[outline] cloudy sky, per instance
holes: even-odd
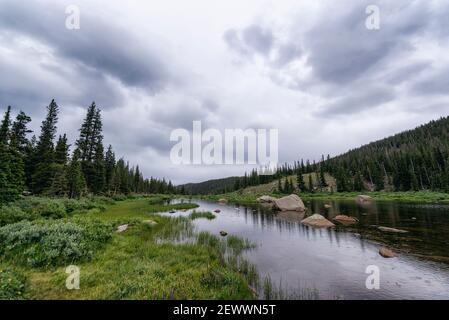
[[[204,128],[279,128],[279,161],[292,161],[301,158],[319,159],[322,154],[336,155],[347,150],[449,114],[449,2],[424,0],[366,1],[247,0],[243,1],[178,0],[150,1],[64,1],[0,0],[0,109],[10,104],[16,112],[21,108],[33,117],[32,128],[37,131],[49,101],[54,97],[61,108],[59,132],[67,132],[73,144],[87,106],[94,100],[103,110],[105,143],[113,145],[118,156],[125,156],[131,163],[140,165],[145,175],[171,178],[175,184],[241,174],[248,168],[244,166],[181,166],[172,164],[168,155],[174,143],[169,140],[170,132],[177,128],[192,129],[192,120],[201,120]],[[67,5],[77,5],[80,9],[80,30],[70,30],[65,27]],[[366,29],[366,6],[375,4],[380,10],[380,30]]]

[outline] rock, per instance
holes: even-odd
[[[220,231],[220,233],[219,231],[220,235],[224,237],[228,235],[228,233],[224,231]]]
[[[172,214],[175,213],[177,212],[174,210],[171,210],[168,212]]]
[[[345,225],[349,225],[354,224],[359,222],[357,218],[348,216],[346,215],[338,215],[332,219],[339,223]]]
[[[327,228],[334,227],[335,225],[320,214],[313,214],[313,215],[301,221],[301,223],[312,227],[323,228]]]
[[[332,208],[332,206],[328,204],[326,204],[325,203],[324,208],[328,209]]]
[[[122,225],[118,226],[117,231],[119,233],[125,232],[128,228],[128,224],[124,224],[126,225]]]
[[[417,220],[417,218],[416,217],[412,217],[411,220]]]
[[[396,257],[396,253],[390,249],[386,248],[387,247],[382,247],[381,249],[380,247],[379,253],[382,257],[387,258],[391,258]]]
[[[223,198],[222,198],[217,201],[221,204],[227,204],[228,202],[228,200]]]
[[[356,198],[356,202],[361,205],[368,204],[372,202],[373,200],[373,198],[369,196],[365,195],[358,195]]]
[[[263,203],[274,203],[275,200],[277,200],[277,198],[265,195],[263,196],[262,196],[258,198],[257,197],[258,202]]]
[[[388,227],[380,226],[376,227],[381,231],[383,232],[398,233],[406,233],[409,231],[397,229]]]
[[[148,225],[153,226],[158,224],[156,221],[152,220],[146,220],[141,223]]]
[[[222,211],[218,209],[217,209],[213,211],[216,213],[220,213]]]
[[[279,210],[282,211],[299,211],[303,212],[306,211],[305,205],[304,204],[300,197],[294,194],[274,200],[274,207]]]

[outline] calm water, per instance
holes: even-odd
[[[390,203],[375,203],[368,207],[359,207],[352,201],[313,201],[306,204],[309,213],[319,213],[330,219],[340,213],[358,217],[361,222],[354,228],[341,227],[326,230],[307,227],[300,224],[303,215],[294,212],[288,213],[275,213],[259,207],[250,207],[230,205],[222,205],[199,200],[193,200],[201,206],[196,211],[212,211],[218,208],[221,211],[214,220],[198,219],[194,222],[199,231],[208,231],[217,235],[222,229],[230,234],[246,238],[257,244],[257,249],[245,253],[247,259],[256,265],[262,277],[269,275],[274,283],[293,291],[304,287],[317,289],[321,299],[449,299],[449,264],[436,261],[449,256],[449,206],[413,205]],[[380,271],[380,290],[366,290],[365,282],[368,275],[364,272],[369,265],[378,266]],[[386,259],[377,254],[381,246],[380,242],[395,246],[400,252],[397,258]],[[386,234],[375,229],[378,225],[408,230],[407,234]],[[190,212],[178,212],[173,215],[188,215]],[[325,209],[324,203],[333,205],[331,209]]]

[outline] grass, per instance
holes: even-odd
[[[230,237],[224,240],[212,235],[204,233],[195,236],[190,219],[181,217],[172,218],[155,214],[155,212],[196,208],[198,206],[190,203],[170,205],[164,205],[155,200],[153,205],[148,197],[119,201],[114,205],[107,205],[104,211],[94,209],[65,218],[61,221],[89,220],[94,219],[109,225],[129,224],[128,230],[122,233],[111,232],[112,238],[96,251],[88,261],[81,259],[70,262],[80,267],[80,290],[68,290],[65,285],[67,276],[65,263],[35,267],[17,261],[11,257],[0,256],[0,270],[9,270],[0,277],[0,286],[7,295],[5,299],[17,299],[24,297],[32,299],[249,299],[255,296],[249,287],[246,274],[250,268],[247,263],[244,273],[234,268],[224,259],[223,248],[234,248],[227,255],[235,256],[251,246],[248,241]],[[150,219],[157,223],[149,225],[142,222]],[[194,241],[182,241],[193,237]]]
[[[204,218],[208,220],[212,220],[216,218],[216,216],[211,212],[199,212],[195,211],[191,213],[189,217],[190,217],[191,220],[200,219],[200,218]]]
[[[391,201],[417,203],[428,203],[449,204],[449,193],[433,192],[427,191],[391,192],[384,192],[380,191],[378,192],[332,192],[300,193],[299,196],[304,200],[354,200],[358,195],[363,194],[371,196],[375,201]],[[233,192],[231,193],[216,195],[208,195],[198,196],[202,199],[212,201],[217,201],[220,199],[225,198],[231,203],[246,205],[258,204],[257,198],[263,195],[270,195],[276,197],[280,197],[284,195],[269,193],[257,193],[251,194],[247,193],[243,194],[238,192]]]

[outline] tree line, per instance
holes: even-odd
[[[153,178],[148,179],[144,178],[139,166],[131,167],[128,162],[121,158],[117,160],[111,144],[105,151],[103,140],[103,128],[101,111],[94,102],[88,107],[85,117],[80,129],[79,137],[74,146],[74,151],[70,154],[70,146],[66,134],[60,135],[56,140],[59,107],[53,99],[48,106],[46,118],[42,121],[40,133],[38,137],[34,135],[29,139],[31,132],[28,126],[32,119],[21,110],[13,121],[10,106],[7,108],[0,126],[0,202],[15,200],[22,193],[50,196],[66,196],[72,198],[78,198],[89,194],[100,195],[111,195],[135,193],[175,193],[180,191],[169,180]]]
[[[273,175],[261,175],[255,170],[236,179],[232,188],[227,187],[221,190],[233,191],[278,180],[277,190],[281,193],[289,193],[293,191],[312,192],[328,187],[325,175],[329,175],[335,179],[335,188],[331,191],[417,191],[424,190],[449,192],[449,117],[443,117],[414,129],[374,142],[332,158],[322,156],[320,162],[299,160],[291,164],[284,164],[277,168]],[[288,177],[296,174],[296,184]]]

